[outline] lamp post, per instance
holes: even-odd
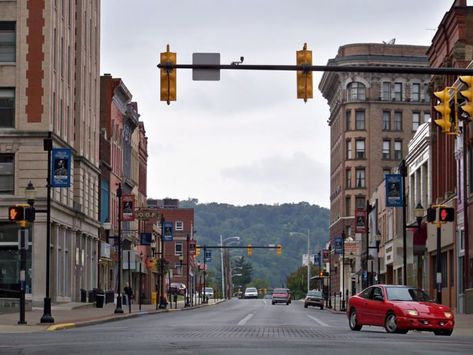
[[[402,205],[403,231],[403,284],[407,286],[407,236],[406,215],[407,203],[405,189],[405,179],[407,175],[407,168],[406,164],[405,159],[402,159],[399,166],[399,172],[402,177],[402,197],[403,201]]]
[[[142,299],[142,265],[143,257],[143,253],[141,250],[140,255],[139,273],[139,310],[141,313]]]
[[[160,293],[159,308],[163,309],[166,308],[166,302],[164,298],[164,227],[165,219],[163,214],[162,213],[160,223],[161,221],[161,235],[160,242],[161,246],[160,271]]]
[[[121,198],[122,200],[122,194],[121,183],[118,183],[116,193],[118,200],[118,237],[117,235],[118,243],[118,273],[117,296],[116,307],[114,313],[116,314],[120,314],[124,313],[122,306],[121,282],[122,255],[121,246],[121,223],[122,203]]]
[[[190,307],[191,305],[189,294],[190,287],[189,280],[190,263],[189,254],[189,250],[190,236],[188,233],[186,236],[186,291],[185,295],[186,295],[185,303],[184,307]]]
[[[47,151],[48,160],[47,165],[47,193],[46,224],[46,273],[45,277],[46,281],[45,290],[45,295],[43,309],[43,315],[40,321],[42,323],[54,323],[54,319],[51,314],[51,299],[49,294],[50,282],[50,254],[51,232],[51,153],[53,148],[52,133],[48,131],[48,138],[44,139],[43,143],[43,147],[45,151]]]
[[[342,232],[342,264],[341,268],[342,286],[342,295],[340,311],[345,311],[345,282],[344,284],[345,278],[345,241],[346,235],[344,229]]]
[[[307,293],[310,289],[310,229],[307,229]],[[296,232],[289,232],[290,236],[297,235],[305,236],[305,234],[304,233]]]

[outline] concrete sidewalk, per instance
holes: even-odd
[[[193,308],[216,304],[220,300],[210,300],[208,304],[195,305],[195,307],[185,308],[183,301],[178,302],[176,310],[174,302],[171,309],[168,304],[167,309],[160,309],[156,310],[156,305],[142,305],[140,312],[138,304],[132,304],[130,314],[128,305],[122,305],[123,314],[115,314],[114,312],[116,307],[114,303],[105,304],[103,308],[96,308],[95,303],[70,303],[53,305],[51,312],[55,322],[52,324],[41,324],[40,321],[43,314],[43,308],[35,308],[25,313],[26,325],[19,325],[19,312],[13,313],[0,314],[0,333],[20,333],[27,332],[52,331],[95,324],[150,314],[180,310],[189,310]]]

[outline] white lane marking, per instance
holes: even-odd
[[[253,314],[249,314],[239,322],[238,325],[245,325],[253,316]]]
[[[312,316],[308,315],[307,315],[308,317],[316,322],[321,325],[325,327],[329,327],[331,326],[326,323]]]

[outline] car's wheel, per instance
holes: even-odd
[[[385,320],[385,328],[388,333],[395,333],[406,334],[408,330],[404,330],[398,329],[397,322],[397,318],[395,314],[393,312],[389,312],[386,317]]]
[[[354,331],[358,331],[361,330],[362,326],[363,325],[359,325],[357,319],[357,314],[355,309],[352,309],[350,313],[349,322],[350,329]]]
[[[304,308],[308,308],[308,305],[306,304],[304,304]]]
[[[272,305],[275,305],[277,303],[273,302],[272,301]]]
[[[290,302],[286,302],[286,305],[289,305]]]
[[[324,308],[324,306],[320,306],[320,310],[323,310]]]
[[[445,329],[443,330],[435,330],[434,333],[435,335],[446,336],[451,336],[452,332],[453,334],[453,329]]]

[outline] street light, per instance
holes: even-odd
[[[142,265],[143,257],[143,253],[141,250],[140,255],[139,273],[139,310],[141,313],[142,299]]]
[[[121,211],[122,198],[122,194],[121,183],[118,183],[116,193],[118,200],[118,237],[117,235],[118,243],[118,275],[117,294],[117,298],[116,307],[114,313],[116,314],[120,314],[124,313],[122,306],[121,283],[122,254],[121,251],[121,217],[122,209]]]
[[[307,229],[307,293],[310,289],[310,229]],[[289,234],[290,236],[297,235],[305,236],[305,234],[300,232],[290,232]]]

